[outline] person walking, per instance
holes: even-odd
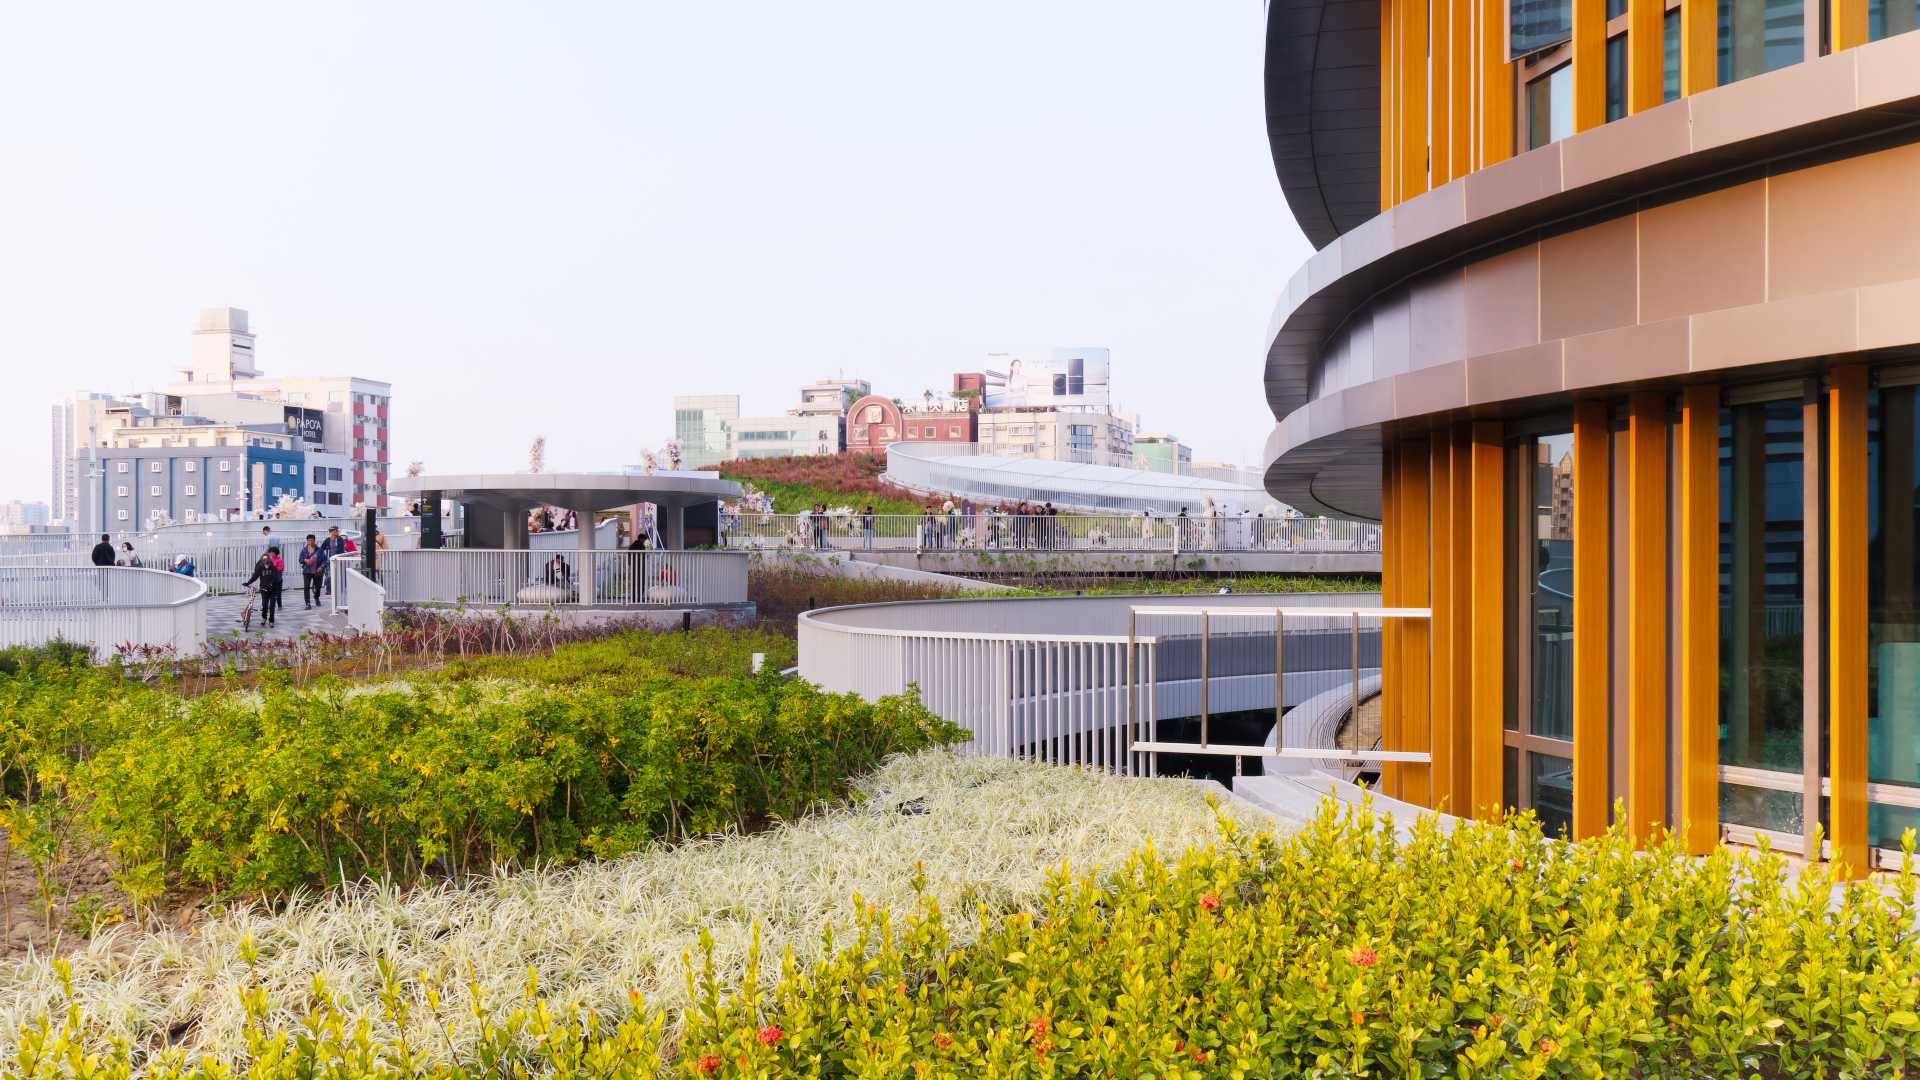
[[[860,514],[860,522],[864,549],[870,551],[874,548],[875,528],[875,514],[872,506],[869,502]]]
[[[263,550],[271,550],[275,545],[272,535],[272,531],[271,526],[263,526],[261,532],[261,541]]]
[[[330,526],[327,537],[318,545],[322,554],[321,565],[325,570],[334,558],[355,551],[351,541],[342,535],[338,526]],[[322,576],[322,589],[324,595],[331,595],[331,573]]]
[[[92,565],[99,567],[110,567],[116,564],[116,553],[108,534],[102,534],[100,540],[93,548],[91,554]]]
[[[322,602],[322,580],[327,564],[327,556],[321,551],[314,534],[308,533],[298,556],[303,578],[303,608],[309,609]]]
[[[284,569],[278,546],[274,544],[256,560],[251,574],[242,585],[257,588],[262,603],[261,610],[264,626],[274,626],[280,608]]]

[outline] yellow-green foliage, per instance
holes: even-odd
[[[869,703],[773,674],[684,677],[711,671],[745,671],[747,649],[775,636],[636,635],[564,647],[551,656],[468,662],[452,672],[362,688],[328,678],[300,690],[271,673],[259,692],[216,692],[188,699],[123,678],[115,670],[42,664],[0,679],[0,783],[19,808],[71,808],[115,858],[124,888],[150,898],[166,882],[278,897],[300,887],[371,878],[408,882],[517,865],[619,855],[646,843],[758,827],[846,797],[850,780],[895,753],[951,743],[964,734],[907,697]]]
[[[1328,811],[1301,833],[1281,841],[1223,826],[1223,842],[1168,863],[1147,851],[1111,875],[1062,876],[1035,910],[1001,917],[980,940],[957,946],[932,900],[901,926],[875,906],[851,940],[805,970],[788,960],[769,987],[753,973],[728,992],[697,963],[688,976],[695,1001],[679,1044],[663,1064],[652,1057],[660,1026],[638,1000],[630,1017],[550,1016],[535,993],[491,1023],[485,1051],[456,1070],[420,1065],[416,1047],[380,1043],[338,1021],[318,988],[312,1017],[299,1033],[255,1033],[245,1071],[260,1077],[552,1074],[565,1076],[894,1077],[1877,1077],[1905,1075],[1920,1047],[1920,963],[1913,940],[1913,878],[1836,893],[1829,873],[1811,868],[1791,882],[1779,858],[1688,858],[1670,847],[1641,854],[1622,835],[1570,847],[1542,839],[1536,826],[1465,825],[1446,835],[1428,823],[1403,845],[1367,813]],[[125,1072],[133,1063],[124,1048],[86,1058],[87,1020],[76,1010],[20,1042],[15,1072],[33,1077]],[[229,1063],[199,1064],[204,1076],[226,1076]]]

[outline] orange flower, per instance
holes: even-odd
[[[1043,1016],[1030,1021],[1029,1029],[1034,1038],[1042,1038],[1047,1034],[1050,1028],[1050,1021]]]
[[[1350,1018],[1352,1025],[1357,1027],[1365,1024],[1365,1014],[1359,1011],[1355,1011],[1350,1014]]]
[[[1555,1043],[1550,1039],[1543,1038],[1540,1042],[1540,1053],[1547,1055],[1552,1055],[1557,1048]]]
[[[769,1046],[775,1045],[783,1038],[784,1032],[778,1026],[768,1025],[759,1030],[758,1038],[762,1045]]]
[[[1488,1018],[1488,1026],[1493,1030],[1498,1030],[1501,1026],[1503,1021],[1500,1015],[1496,1014],[1491,1014]]]
[[[708,1053],[699,1058],[698,1067],[703,1074],[711,1074],[720,1068],[722,1061],[718,1054]]]
[[[1199,900],[1200,907],[1208,912],[1216,911],[1221,905],[1220,897],[1216,894],[1209,892],[1201,896]]]
[[[1352,963],[1361,967],[1371,967],[1377,964],[1378,958],[1376,950],[1367,946],[1360,946],[1353,950],[1350,958]]]
[[[936,1047],[944,1051],[950,1049],[953,1045],[954,1041],[951,1036],[944,1032],[937,1032],[934,1036],[933,1041]]]

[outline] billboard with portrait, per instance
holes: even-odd
[[[1109,351],[1104,348],[1056,348],[1042,357],[1033,353],[1009,353],[990,356],[988,362],[990,369],[982,403],[989,409],[1023,407],[1078,407],[1107,408],[1111,404]]]

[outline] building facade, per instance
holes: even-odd
[[[692,395],[673,398],[675,441],[679,444],[683,466],[690,469],[706,469],[730,457],[730,425],[741,416],[739,395]]]
[[[882,396],[870,395],[856,401],[847,414],[847,450],[883,454],[895,442],[923,442],[969,444],[976,440],[980,398],[977,387],[970,393],[961,383],[967,376],[955,375],[956,394],[943,398],[927,395],[921,404],[903,404]]]
[[[1004,457],[1021,457],[1125,468],[1132,467],[1133,430],[1128,419],[1106,410],[1069,411],[1046,407],[1027,408],[990,409],[977,414],[977,441],[981,454]]]
[[[1136,468],[1177,475],[1191,474],[1193,470],[1192,450],[1173,435],[1161,434],[1136,434],[1132,444],[1133,463]]]
[[[328,477],[327,498],[339,495],[343,508],[386,505],[391,463],[391,387],[387,383],[350,376],[266,376],[257,369],[247,312],[233,308],[203,309],[192,337],[188,362],[177,369],[178,377],[160,390],[124,396],[79,391],[54,405],[51,418],[53,503],[58,518],[85,530],[121,528],[119,510],[128,510],[128,528],[142,527],[152,508],[135,505],[147,485],[129,485],[128,503],[99,498],[102,491],[116,492],[120,485],[102,473],[102,455],[109,450],[145,450],[149,459],[165,456],[161,451],[180,449],[183,462],[204,446],[265,447],[264,435],[281,434],[271,444],[301,456],[301,494],[310,468]],[[182,481],[175,505],[198,516],[234,509],[214,493],[212,505],[193,505]],[[237,504],[242,513],[270,507],[272,487],[293,488],[285,482],[260,488],[229,482],[231,491],[268,492],[268,501]],[[195,481],[196,498],[208,498],[203,484]]]
[[[1912,0],[1541,2],[1507,9],[1500,0],[1311,0],[1269,7],[1265,104],[1276,171],[1293,213],[1318,250],[1283,291],[1263,377],[1276,424],[1267,442],[1267,490],[1302,510],[1384,522],[1384,602],[1431,609],[1432,619],[1384,637],[1385,746],[1431,753],[1431,765],[1387,766],[1381,781],[1391,795],[1468,814],[1523,807],[1579,837],[1606,829],[1617,799],[1637,836],[1678,828],[1691,849],[1759,839],[1806,853],[1817,826],[1854,871],[1876,864],[1920,818],[1920,137],[1920,42]]]
[[[740,418],[732,423],[729,457],[741,459],[835,454],[840,451],[843,417],[838,414],[817,414]]]

